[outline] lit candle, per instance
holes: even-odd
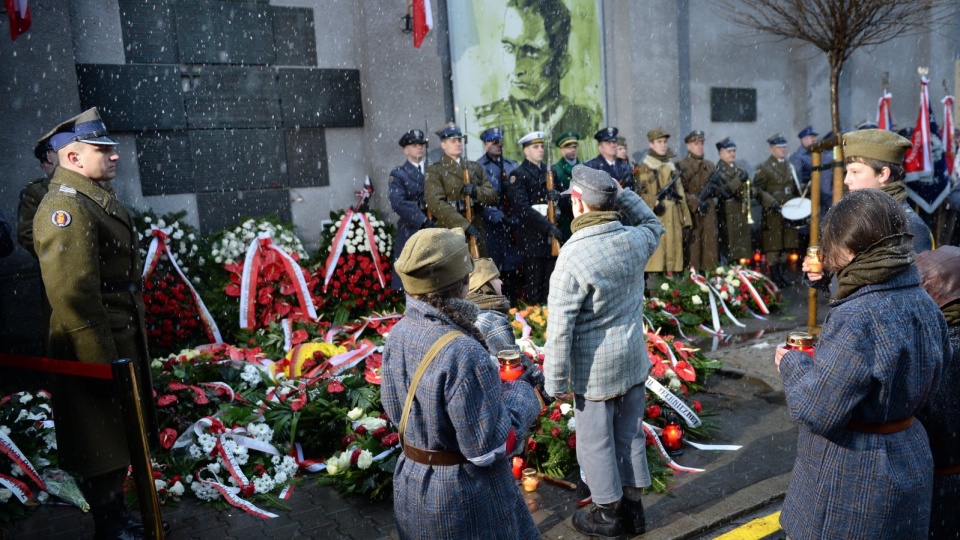
[[[521,361],[519,352],[514,350],[505,350],[498,353],[498,359],[500,364],[499,373],[501,380],[506,381],[511,381],[516,380],[524,374],[525,369]]]
[[[784,347],[789,350],[796,350],[807,353],[808,355],[813,356],[814,352],[813,336],[806,332],[793,332],[788,335],[786,343]]]
[[[665,448],[673,455],[679,455],[682,451],[683,430],[676,418],[669,420],[662,430],[662,441]]]
[[[515,478],[520,479],[522,476],[522,472],[526,466],[526,460],[519,456],[513,457],[512,466],[512,473]]]
[[[536,470],[532,468],[528,468],[523,470],[523,478],[521,482],[525,491],[527,492],[531,492],[535,491],[539,483]]]

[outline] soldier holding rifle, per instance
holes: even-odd
[[[474,206],[481,207],[497,204],[497,192],[488,181],[482,168],[475,162],[471,162],[462,157],[464,145],[462,132],[455,124],[451,123],[436,133],[440,139],[440,144],[444,154],[439,161],[430,165],[427,169],[424,188],[427,207],[439,227],[454,228],[459,227],[464,229],[471,247],[471,254],[474,258],[487,257],[486,239],[481,211],[474,212]]]
[[[518,247],[524,257],[525,291],[525,300],[529,303],[542,303],[547,300],[549,280],[554,267],[559,249],[560,230],[547,217],[547,206],[560,200],[559,192],[548,187],[548,168],[543,164],[545,133],[537,131],[528,134],[518,141],[522,147],[525,159],[518,169],[510,176],[507,191],[511,215],[519,221],[517,231]],[[552,252],[552,247],[556,243],[557,252]]]
[[[686,264],[697,269],[711,269],[719,266],[719,246],[716,195],[711,177],[716,168],[713,162],[704,158],[704,150],[705,136],[702,130],[693,130],[684,139],[688,152],[686,157],[676,164],[682,175],[681,181],[686,195],[686,204],[693,220],[693,225],[688,237],[684,242],[686,249]]]
[[[683,183],[678,181],[679,175],[668,154],[668,140],[670,136],[661,127],[647,132],[650,150],[638,167],[635,177],[637,192],[654,211],[666,230],[657,249],[650,258],[645,268],[645,272],[677,272],[683,270],[683,230],[693,225],[690,213],[684,200]]]
[[[752,255],[750,231],[748,222],[749,200],[748,189],[749,175],[736,162],[736,143],[729,138],[725,138],[716,144],[720,159],[714,176],[718,179],[716,192],[722,201],[719,212],[721,243],[721,251],[726,257],[728,264],[736,264],[742,259],[749,259]]]

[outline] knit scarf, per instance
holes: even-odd
[[[510,308],[510,302],[505,296],[493,294],[487,294],[481,291],[470,292],[466,299],[476,305],[482,310],[491,310],[503,313],[507,313]]]
[[[453,309],[460,312],[467,321],[476,321],[479,311],[478,306],[471,302],[465,299],[455,298],[451,298],[447,300],[447,304]]]
[[[960,325],[960,301],[957,301],[942,308],[942,313],[949,327]]]
[[[913,239],[910,234],[897,234],[879,240],[862,252],[856,255],[850,263],[838,272],[838,287],[834,300],[839,300],[849,296],[864,286],[882,283],[905,270],[914,262]]]
[[[902,203],[907,197],[905,183],[902,179],[898,181],[889,182],[881,186],[881,190],[895,199],[898,203]]]
[[[619,212],[615,211],[589,211],[575,218],[571,224],[571,232],[575,233],[579,230],[592,226],[605,224],[610,222],[619,221],[620,217]]]

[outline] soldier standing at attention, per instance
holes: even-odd
[[[468,236],[476,240],[480,257],[488,257],[482,212],[483,206],[497,205],[497,193],[490,184],[482,168],[475,162],[466,161],[461,158],[463,150],[463,134],[455,124],[449,123],[446,127],[436,132],[440,139],[440,144],[444,154],[438,162],[432,164],[427,168],[424,184],[424,190],[427,207],[438,226],[445,228],[463,228]],[[466,210],[465,197],[470,197],[473,211],[472,221],[468,221],[464,215]],[[464,183],[465,173],[469,173],[469,183]]]
[[[34,147],[34,154],[38,161],[44,176],[30,182],[21,189],[18,210],[18,220],[17,239],[19,244],[36,259],[36,255],[33,244],[33,219],[43,197],[47,192],[51,177],[58,163],[58,156],[49,145],[49,141],[43,139]]]
[[[484,154],[477,162],[483,169],[489,182],[497,193],[497,204],[483,207],[483,218],[489,254],[503,277],[504,295],[510,298],[516,298],[520,287],[519,269],[522,264],[522,256],[517,249],[514,229],[515,224],[506,215],[506,186],[509,176],[518,168],[518,163],[503,156],[502,143],[503,133],[500,127],[493,127],[481,132],[480,137],[484,144]]]
[[[616,157],[617,159],[626,163],[633,169],[634,165],[630,159],[627,141],[626,141],[625,137],[619,136],[617,138],[617,144]]]
[[[680,181],[683,185],[686,203],[693,221],[689,238],[684,242],[686,247],[686,264],[699,270],[716,268],[719,264],[719,247],[717,205],[717,194],[715,188],[707,186],[716,168],[713,162],[705,159],[704,154],[705,135],[703,131],[693,130],[684,139],[688,153],[686,157],[676,164],[682,175]]]
[[[763,207],[763,217],[761,230],[762,247],[771,269],[771,276],[776,284],[782,287],[790,284],[785,274],[785,264],[787,260],[787,251],[799,249],[798,230],[786,225],[780,211],[782,203],[801,195],[799,181],[791,163],[785,159],[787,142],[785,137],[777,134],[767,139],[771,156],[757,168],[754,177],[753,194]]]
[[[155,444],[157,435],[144,321],[144,306],[141,291],[142,265],[133,224],[125,208],[105,186],[116,176],[117,152],[95,107],[57,126],[44,137],[59,155],[59,164],[51,179],[49,190],[39,206],[34,221],[34,239],[44,284],[52,309],[49,346],[51,357],[104,365],[127,357],[135,362],[149,439]],[[142,538],[143,525],[127,515],[122,486],[130,461],[115,388],[112,381],[58,377],[53,395],[57,426],[56,432],[61,468],[80,474],[80,488],[91,507],[97,539]]]
[[[645,268],[645,272],[678,272],[683,270],[684,249],[683,244],[684,230],[692,226],[692,221],[689,210],[685,201],[683,184],[679,180],[671,184],[676,168],[669,156],[668,142],[670,135],[659,127],[647,133],[650,150],[636,169],[635,180],[636,191],[659,218],[665,230],[658,247],[651,256]],[[665,190],[664,194],[658,198],[658,194]]]
[[[404,163],[391,171],[389,181],[389,198],[392,209],[398,216],[396,240],[393,247],[393,262],[395,263],[408,239],[418,230],[434,226],[435,222],[427,217],[424,195],[424,161],[426,139],[423,131],[415,129],[404,134],[399,141],[406,159]],[[402,290],[402,283],[394,267],[392,274],[391,287],[395,290]]]
[[[557,258],[551,254],[552,238],[561,239],[560,229],[549,222],[546,216],[546,206],[548,201],[558,202],[560,198],[559,191],[546,189],[546,167],[543,163],[545,134],[541,132],[531,132],[518,141],[522,147],[525,158],[523,162],[510,178],[507,190],[511,215],[517,219],[519,224],[517,230],[518,247],[524,258],[525,287],[524,292],[525,300],[531,304],[540,304],[547,301],[549,280]],[[543,207],[543,213],[533,206]]]
[[[621,184],[625,189],[632,189],[634,182],[632,174],[632,169],[628,163],[617,159],[617,137],[619,132],[615,126],[601,129],[593,137],[598,141],[599,155],[583,164],[588,167],[606,172]]]
[[[580,133],[573,131],[562,133],[554,139],[554,144],[559,150],[561,157],[553,166],[553,171],[555,187],[561,194],[569,188],[573,167],[582,163],[578,156]],[[562,196],[556,212],[557,225],[561,232],[564,241],[571,236],[572,209],[569,196]]]
[[[736,162],[736,143],[728,137],[715,144],[721,160],[717,163],[718,189],[722,203],[718,209],[721,252],[726,258],[726,264],[737,264],[742,260],[749,259],[752,255],[750,231],[748,223],[749,200],[745,201],[746,193],[746,186],[749,176]]]

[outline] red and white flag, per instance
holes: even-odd
[[[955,149],[954,124],[953,116],[954,96],[945,96],[942,101],[944,108],[944,120],[941,129],[941,139],[943,143],[946,167],[948,176],[952,175],[954,171],[954,164],[956,152]]]
[[[412,0],[413,22],[413,42],[415,48],[420,48],[425,37],[429,31],[433,28],[434,24],[432,12],[431,0]]]
[[[9,18],[11,37],[14,42],[20,34],[24,33],[31,27],[31,15],[28,6],[28,0],[4,0],[5,7]]]
[[[925,77],[921,77],[921,91],[919,111],[917,121],[911,137],[912,148],[908,149],[904,159],[903,165],[906,172],[906,181],[911,182],[931,178],[933,174],[933,166],[930,139],[930,107],[928,86],[929,80]]]
[[[893,125],[891,109],[892,94],[885,92],[879,101],[878,108],[877,123],[879,129],[889,130],[893,131]]]

